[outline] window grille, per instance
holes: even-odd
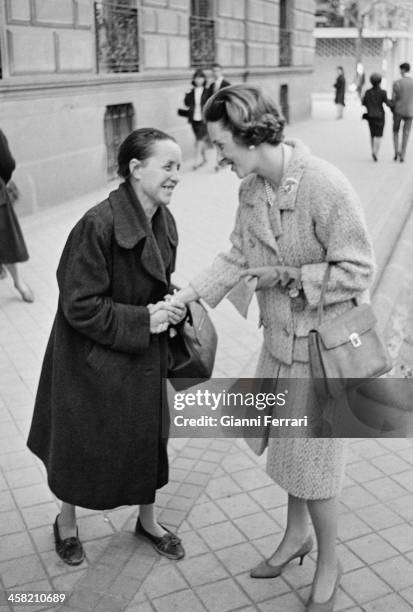
[[[209,0],[191,0],[190,31],[190,44],[191,66],[196,67],[201,67],[211,65],[215,60],[215,23],[212,17],[212,2]]]
[[[139,66],[138,10],[130,5],[129,0],[117,0],[116,3],[102,1],[94,2],[97,68],[97,72],[138,72]]]

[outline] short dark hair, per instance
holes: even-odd
[[[409,63],[408,62],[404,62],[399,66],[400,70],[401,70],[405,72],[410,72],[410,68],[411,68]]]
[[[276,104],[268,94],[264,93],[260,88],[248,85],[238,84],[221,89],[208,100],[204,108],[204,118],[206,122],[215,122],[220,121],[226,129],[230,131],[236,141],[247,146],[265,143],[276,145],[283,141],[283,130],[285,121]]]
[[[370,83],[374,86],[372,87],[376,87],[381,84],[382,78],[381,74],[377,73],[372,73],[370,76]]]
[[[174,138],[162,131],[155,128],[141,128],[135,130],[129,134],[121,144],[118,151],[118,175],[126,179],[130,176],[129,164],[132,159],[136,159],[140,161],[144,161],[152,155],[154,142],[165,140],[176,142]]]
[[[191,84],[195,87],[196,86],[195,79],[198,77],[202,77],[204,81],[204,85],[203,86],[205,87],[207,80],[205,73],[202,69],[197,69],[194,73]]]

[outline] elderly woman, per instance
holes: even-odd
[[[46,351],[39,384],[28,446],[46,465],[49,487],[64,504],[54,524],[56,552],[67,563],[75,566],[84,560],[84,551],[77,532],[75,506],[99,510],[138,504],[140,510],[135,532],[149,541],[160,553],[175,560],[185,556],[179,539],[156,521],[154,511],[155,491],[168,482],[167,440],[169,424],[168,410],[163,401],[167,361],[167,326],[181,321],[185,314],[185,306],[177,301],[166,303],[160,298],[170,290],[170,276],[173,272],[178,238],[174,220],[167,207],[179,179],[181,150],[172,137],[156,129],[144,128],[132,132],[120,146],[118,158],[119,173],[125,180],[106,200],[89,210],[70,233],[57,270],[57,276],[60,293],[57,312]]]
[[[299,392],[283,411],[289,410],[294,417],[311,414],[311,426],[296,437],[277,438],[277,431],[270,431],[268,441],[267,472],[288,494],[288,515],[285,533],[272,556],[251,571],[253,578],[277,577],[291,560],[304,557],[312,550],[308,514],[312,519],[318,546],[317,564],[307,611],[332,610],[342,571],[336,553],[338,510],[337,499],[341,489],[345,465],[345,439],[323,438],[323,415],[311,384],[308,349],[308,333],[317,323],[317,307],[326,266],[331,268],[326,294],[325,318],[331,318],[353,307],[352,299],[363,295],[371,284],[373,272],[373,255],[359,200],[345,177],[329,163],[313,156],[300,140],[283,140],[284,121],[272,100],[259,89],[251,86],[237,85],[219,91],[206,103],[205,114],[208,131],[221,159],[242,179],[231,250],[218,256],[212,264],[175,296],[186,303],[199,296],[213,307],[243,278],[255,278],[264,340],[256,372],[256,378],[276,379],[300,378]]]

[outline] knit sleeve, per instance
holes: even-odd
[[[247,268],[247,263],[246,258],[243,252],[242,239],[241,205],[238,209],[234,228],[230,236],[231,246],[229,251],[218,255],[210,266],[196,276],[190,283],[200,297],[204,299],[211,307],[215,307],[235,285],[239,282],[241,273],[243,269]]]
[[[371,286],[374,273],[374,260],[372,244],[366,225],[360,200],[348,181],[340,171],[328,164],[325,171],[321,174],[311,197],[313,227],[317,238],[325,250],[325,262],[303,265],[301,269],[304,293],[311,308],[317,307],[320,297],[322,281],[327,265],[331,264],[330,278],[325,296],[325,305],[346,301],[359,296]]]

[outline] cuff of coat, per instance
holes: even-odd
[[[148,308],[144,306],[136,306],[117,303],[118,315],[118,327],[114,342],[111,348],[118,351],[132,353],[138,353],[148,349],[150,342],[150,316]]]
[[[195,290],[199,297],[203,299],[211,308],[215,308],[220,301],[221,301],[228,291],[228,289],[218,284],[216,280],[212,278],[210,274],[205,273],[201,273],[188,284]]]
[[[320,300],[323,279],[328,263],[323,261],[322,263],[308,264],[301,266],[301,282],[303,287],[304,293],[310,308],[316,308]]]

